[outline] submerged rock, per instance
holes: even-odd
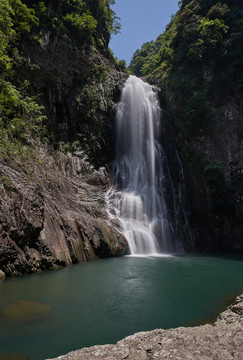
[[[29,356],[25,355],[11,354],[0,353],[0,360],[28,360],[30,359]]]
[[[120,360],[124,359],[131,360],[170,360],[168,359],[178,360],[241,360],[243,352],[243,295],[236,298],[235,302],[224,312],[219,317],[213,325],[206,325],[194,327],[170,329],[167,330],[159,329],[153,331],[141,332],[125,338],[114,345],[109,345],[95,346],[75,351],[63,356],[58,357],[59,360]]]
[[[48,305],[36,302],[23,300],[20,300],[6,306],[2,309],[1,313],[7,321],[15,325],[21,325],[25,323],[29,323],[29,322],[42,320],[47,318],[51,315],[50,314],[51,307]]]

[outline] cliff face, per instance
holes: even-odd
[[[107,224],[107,217],[104,204],[105,183],[95,180],[96,185],[87,184],[87,176],[104,178],[103,170],[97,175],[94,169],[107,164],[113,159],[114,139],[114,119],[122,87],[127,77],[119,68],[108,48],[108,44],[114,18],[109,6],[111,1],[46,1],[36,4],[33,0],[18,1],[18,16],[14,16],[10,9],[4,15],[8,21],[7,31],[0,23],[0,31],[7,39],[4,45],[4,57],[0,57],[0,68],[11,66],[9,70],[4,70],[0,80],[0,134],[3,138],[0,148],[1,161],[0,166],[0,269],[8,275],[30,272],[94,258],[124,253],[127,246],[125,240]],[[227,5],[198,1],[182,1],[180,10],[163,35],[145,51],[145,65],[141,74],[147,74],[150,83],[158,85],[162,90],[161,100],[162,106],[171,116],[164,116],[165,130],[163,137],[168,159],[167,174],[167,196],[174,228],[186,251],[201,251],[226,250],[243,251],[243,240],[242,218],[243,214],[242,165],[242,96],[240,80],[236,78],[240,62],[234,60],[233,44],[237,51],[241,51],[239,36],[242,24],[238,20],[240,13],[237,3],[232,9],[229,0]],[[45,150],[37,133],[43,131],[42,127],[33,121],[40,111],[33,99],[43,107],[46,140],[53,150]],[[89,165],[82,166],[84,155],[89,156]],[[26,81],[30,84],[25,93],[21,90]],[[25,5],[34,7],[28,12]],[[221,56],[222,50],[228,56]],[[77,173],[76,162],[80,168]]]
[[[114,121],[121,90],[127,75],[121,72],[108,47],[109,38],[113,27],[114,15],[110,8],[110,1],[46,1],[38,3],[25,0],[15,3],[8,0],[6,9],[0,6],[0,13],[4,12],[9,25],[9,33],[15,36],[7,38],[6,51],[11,68],[6,67],[0,80],[1,103],[0,112],[1,117],[0,130],[4,140],[0,148],[0,270],[8,276],[28,273],[99,258],[124,254],[127,248],[126,241],[109,223],[105,207],[105,195],[109,182],[109,177],[105,170],[93,170],[112,161],[114,142]],[[6,34],[0,23],[0,32]],[[40,125],[40,118],[45,128]]]
[[[88,260],[95,260],[101,257],[117,256],[125,254],[127,250],[127,243],[124,237],[112,227],[107,216],[105,206],[105,194],[109,185],[109,178],[104,168],[97,171],[92,168],[83,155],[65,155],[61,153],[56,153],[53,158],[46,150],[42,149],[38,163],[32,164],[27,174],[21,168],[21,164],[7,164],[1,162],[0,167],[1,182],[0,187],[0,195],[1,199],[0,212],[1,223],[0,228],[0,268],[6,276],[23,274],[38,271],[52,269],[71,264]]]
[[[168,106],[169,112],[164,111],[164,134],[162,139],[168,159],[168,165],[177,203],[175,209],[173,209],[171,190],[168,191],[168,199],[171,211],[171,216],[174,220],[174,227],[186,251],[200,252],[221,251],[243,252],[243,229],[242,225],[243,207],[243,131],[243,118],[242,95],[236,92],[233,97],[225,99],[221,102],[220,107],[211,121],[210,130],[195,138],[185,137],[175,122],[173,101],[171,102],[171,90],[162,82],[152,76],[148,79],[158,84],[162,90],[160,94],[161,103]]]
[[[126,78],[126,74],[119,72],[116,65],[111,56],[107,58],[92,47],[80,49],[66,36],[60,37],[46,32],[40,45],[26,43],[22,45],[25,56],[18,73],[21,78],[25,78],[30,81],[32,94],[39,95],[41,104],[45,106],[46,124],[48,129],[52,134],[54,144],[69,144],[70,148],[75,147],[83,149],[90,156],[92,163],[98,166],[111,160],[113,155],[114,133],[113,123],[116,111],[116,104],[119,99],[121,89]]]
[[[177,231],[186,251],[243,251],[243,239],[242,218],[243,214],[242,147],[243,140],[242,125],[242,30],[242,9],[237,1],[195,0],[184,0],[180,2],[179,9],[166,28],[166,31],[153,41],[144,44],[141,49],[135,52],[130,67],[136,74],[144,75],[149,82],[160,87],[160,98],[162,107],[165,111],[166,133],[162,140],[166,145],[172,177],[179,205],[176,210],[172,210],[172,217],[179,217],[181,231]],[[183,170],[178,162],[175,149],[179,155]]]
[[[196,142],[195,147],[197,151],[205,153],[212,160],[216,160],[221,162],[226,165],[223,174],[226,183],[229,184],[228,189],[223,189],[221,196],[222,202],[224,198],[229,201],[228,208],[223,204],[225,210],[221,216],[216,214],[215,222],[216,224],[216,236],[223,249],[231,249],[242,252],[243,250],[243,228],[242,224],[243,210],[243,98],[242,94],[235,93],[234,97],[230,98],[224,105],[222,109],[215,117],[211,131],[209,135],[200,137]],[[229,195],[227,198],[227,190]]]

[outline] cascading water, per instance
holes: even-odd
[[[135,76],[130,76],[126,82],[118,108],[116,120],[117,122],[117,140],[116,158],[113,165],[112,188],[108,191],[106,199],[107,203],[107,207],[110,217],[114,219],[119,219],[121,226],[120,230],[128,240],[131,254],[157,254],[163,252],[170,252],[174,250],[172,238],[173,230],[170,222],[168,218],[168,213],[164,198],[164,190],[163,183],[165,180],[163,170],[163,160],[164,154],[161,146],[159,143],[159,138],[161,134],[160,124],[161,120],[161,112],[156,94],[151,86]]]

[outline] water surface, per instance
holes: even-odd
[[[243,256],[227,257],[194,256],[184,255],[167,257],[130,257],[101,260],[96,262],[77,265],[57,271],[11,279],[0,283],[0,309],[19,300],[36,301],[51,306],[51,312],[49,317],[22,324],[12,323],[0,316],[0,352],[30,355],[30,360],[41,360],[60,355],[79,348],[96,344],[114,343],[120,339],[135,332],[160,328],[195,325],[212,318],[224,308],[232,298],[243,291]]]

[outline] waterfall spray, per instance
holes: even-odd
[[[129,244],[131,254],[155,254],[173,251],[172,236],[173,230],[170,222],[168,218],[168,212],[164,197],[163,180],[164,182],[163,163],[164,152],[159,142],[161,131],[161,112],[156,94],[152,86],[144,82],[140,79],[134,76],[130,76],[126,82],[123,91],[121,100],[119,104],[116,119],[116,127],[117,131],[116,138],[116,158],[113,164],[112,184],[112,188],[108,191],[106,199],[108,212],[111,218],[119,220],[121,225],[121,231],[127,239]]]

